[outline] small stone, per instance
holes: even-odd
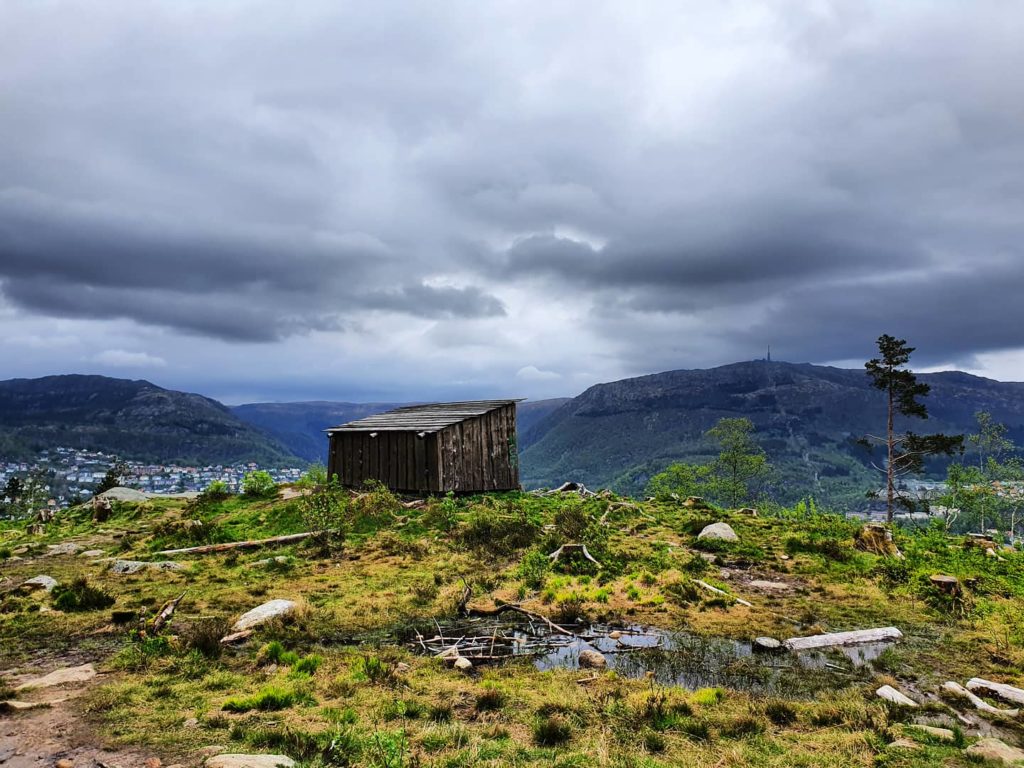
[[[907,738],[899,738],[889,744],[887,748],[894,749],[898,749],[917,750],[921,749],[921,745]]]
[[[983,738],[965,750],[965,754],[1009,765],[1014,765],[1024,760],[1024,751],[1010,746],[997,738]]]
[[[780,554],[778,559],[785,561],[790,559],[790,556],[787,554]]]
[[[31,590],[42,589],[46,592],[51,592],[58,584],[57,580],[47,575],[40,575],[24,581],[21,588]]]
[[[739,538],[731,526],[723,522],[717,522],[707,526],[702,530],[698,536],[698,540],[709,539],[713,539],[737,542]]]
[[[191,729],[197,728],[200,724],[198,718],[191,717],[186,719],[183,723],[183,727]]]
[[[738,510],[738,514],[740,514],[754,517],[758,516],[758,509],[754,508],[745,507]]]
[[[580,651],[578,663],[580,668],[604,668],[607,664],[606,659],[603,654],[595,650],[589,649]]]
[[[161,758],[153,757],[145,759],[144,764],[145,768],[161,768],[162,764]]]
[[[614,630],[607,635],[611,639],[617,640],[622,637],[622,633],[618,630]]]
[[[292,768],[295,764],[293,760],[287,756],[275,754],[265,755],[235,754],[220,754],[209,758],[205,764],[206,768]]]
[[[70,759],[66,758],[63,758],[56,761],[53,768],[74,768],[74,762]]]
[[[402,673],[407,672],[411,670],[411,666],[407,663],[403,662],[399,662],[395,668],[397,672]]]
[[[104,553],[104,551],[99,549],[90,549],[79,553],[79,556],[84,557],[101,557]]]
[[[754,580],[749,583],[749,587],[767,591],[787,591],[791,589],[791,585],[783,582],[770,581],[764,580]]]
[[[777,652],[783,649],[783,643],[777,639],[766,636],[755,637],[751,650],[765,652]]]
[[[473,668],[473,664],[469,659],[459,656],[461,657],[456,658],[453,665],[455,669],[465,672],[469,671]]]
[[[282,599],[276,599],[267,602],[243,614],[232,627],[232,631],[236,633],[265,623],[275,618],[285,616],[295,611],[298,606],[294,601]]]
[[[82,546],[73,542],[65,542],[65,543],[53,545],[48,545],[49,550],[46,554],[51,556],[60,555],[71,555],[75,554],[81,550]]]
[[[919,705],[914,701],[901,692],[889,685],[885,685],[876,690],[876,695],[881,698],[892,703],[902,706],[911,707],[918,707]]]

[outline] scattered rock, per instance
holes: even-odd
[[[790,556],[787,554],[780,554],[779,557],[780,560],[789,560]]]
[[[903,555],[894,543],[891,530],[884,525],[876,523],[870,523],[863,526],[854,537],[855,547],[859,550],[879,555],[896,557],[902,559]]]
[[[918,707],[918,704],[900,691],[889,685],[884,685],[876,690],[876,695],[885,700],[898,705],[908,707]]]
[[[64,699],[55,700],[38,702],[30,702],[15,700],[0,701],[0,712],[7,711],[15,712],[46,708],[66,700]]]
[[[209,758],[205,764],[206,768],[292,768],[296,763],[287,756],[275,754],[265,755],[241,754],[220,754]]]
[[[112,573],[121,574],[134,574],[146,569],[164,571],[178,571],[183,570],[185,566],[180,563],[172,561],[156,561],[146,562],[142,561],[122,560],[114,560],[109,569]]]
[[[578,661],[580,668],[604,668],[607,663],[603,654],[595,650],[589,649],[585,649],[580,652]]]
[[[0,764],[7,762],[10,758],[15,756],[17,752],[15,748],[11,747],[7,748],[0,748]]]
[[[752,646],[752,650],[762,652],[777,652],[783,650],[783,646],[782,642],[774,638],[766,636],[755,637]]]
[[[285,563],[289,562],[290,558],[286,556],[278,556],[270,558],[266,558],[255,561],[250,564],[253,567],[261,567],[269,565],[272,563]]]
[[[72,542],[64,542],[66,543],[52,545],[48,545],[48,549],[47,556],[70,555],[74,555],[83,549],[82,545]]]
[[[262,624],[275,618],[285,616],[295,611],[298,606],[294,601],[282,599],[274,599],[248,611],[239,618],[232,627],[232,632],[239,632]]]
[[[708,504],[702,497],[690,496],[683,502],[683,506],[687,508],[697,508],[701,509],[708,508]]]
[[[464,672],[470,671],[473,667],[472,662],[467,658],[460,656],[454,660],[454,665],[453,663],[454,668]]]
[[[100,557],[105,554],[103,550],[97,549],[89,549],[91,550],[86,550],[79,553],[79,556],[86,557]]]
[[[943,741],[954,742],[956,739],[955,733],[951,730],[944,728],[920,724],[910,724],[907,727]]]
[[[95,498],[112,501],[115,500],[119,501],[138,502],[146,501],[148,497],[146,493],[132,488],[118,486],[110,489],[100,494]]]
[[[707,526],[702,530],[698,536],[698,540],[707,539],[715,539],[729,541],[739,541],[739,538],[731,526],[723,522],[717,522]]]
[[[783,582],[779,582],[763,580],[754,580],[749,583],[750,587],[757,589],[769,591],[788,591],[792,588],[791,585]]]
[[[1024,751],[1010,746],[997,738],[983,738],[965,750],[965,754],[997,762],[1001,762],[1006,765],[1016,765],[1024,760]]]
[[[758,510],[755,508],[751,508],[748,507],[737,510],[738,514],[750,516],[754,517],[758,516]]]
[[[191,717],[186,719],[183,723],[183,727],[190,729],[198,728],[200,724],[198,718]]]
[[[162,764],[161,758],[153,757],[149,757],[144,762],[144,768],[161,768]]]
[[[401,673],[405,673],[411,671],[411,666],[404,662],[399,662],[395,667],[396,672]]]
[[[53,768],[74,768],[74,763],[72,759],[67,758],[63,758],[56,761]]]
[[[617,630],[614,630],[608,634],[608,638],[616,640],[621,639],[622,635],[621,631]]]
[[[892,742],[888,746],[889,749],[897,749],[918,750],[922,748],[918,743],[906,738],[899,738]]]
[[[80,666],[61,669],[56,670],[42,677],[30,680],[16,687],[16,691],[24,690],[32,688],[43,688],[88,681],[96,676],[96,671],[91,662]]]
[[[57,580],[47,575],[40,575],[24,581],[21,585],[22,589],[31,590],[43,589],[46,592],[51,592],[58,584]]]

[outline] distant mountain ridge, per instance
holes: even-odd
[[[29,458],[41,450],[61,446],[99,451],[144,461],[187,464],[229,464],[252,461],[268,466],[295,466],[302,462],[274,438],[236,417],[225,405],[204,396],[165,389],[144,380],[131,380],[89,375],[71,374],[38,378],[0,381],[0,455],[16,458]]]
[[[820,499],[851,501],[879,483],[878,474],[868,466],[868,457],[854,441],[864,433],[884,429],[884,400],[880,391],[873,389],[863,369],[842,369],[808,364],[750,361],[703,370],[677,370],[592,386],[534,426],[521,442],[523,477],[526,486],[554,485],[573,478],[592,486],[611,486],[625,492],[640,493],[650,476],[675,460],[702,461],[712,458],[714,449],[700,436],[722,417],[746,416],[755,423],[758,438],[779,471],[775,495],[787,500],[815,493]],[[918,375],[933,388],[926,402],[932,418],[909,425],[918,432],[974,432],[976,411],[985,410],[1010,427],[1010,438],[1024,444],[1024,384],[999,382],[958,372]]]
[[[278,403],[253,403],[231,407],[232,412],[241,419],[258,427],[274,437],[296,455],[307,461],[326,461],[328,444],[324,430],[360,418],[411,403],[360,403],[325,401]],[[559,407],[568,402],[569,397],[546,400],[520,402],[517,409],[517,430],[520,440],[538,423]]]

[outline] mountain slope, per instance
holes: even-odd
[[[13,379],[0,382],[0,454],[27,458],[42,449],[63,446],[101,451],[139,460],[193,464],[225,464],[254,461],[266,465],[296,465],[299,460],[276,440],[234,416],[226,406],[199,395],[164,389],[144,380],[130,380],[88,375],[64,375],[30,379]]]
[[[241,419],[260,428],[277,439],[293,453],[309,461],[326,461],[328,444],[325,429],[397,407],[404,403],[359,403],[320,401],[282,403],[254,403],[232,407],[232,412]],[[521,440],[537,424],[569,400],[569,398],[520,402],[517,409],[518,431]]]
[[[673,371],[593,386],[533,427],[522,444],[523,477],[527,487],[556,484],[572,478],[594,486],[609,485],[628,492],[640,492],[651,475],[675,460],[701,461],[711,457],[715,449],[700,437],[722,417],[748,416],[755,424],[759,439],[778,471],[775,493],[786,500],[811,493],[830,501],[851,501],[879,482],[863,450],[853,443],[861,434],[884,429],[884,399],[871,387],[864,370],[849,370],[806,364],[754,361],[705,370]],[[985,409],[1010,427],[1012,438],[1024,443],[1024,384],[1002,383],[957,372],[920,375],[933,389],[926,401],[932,418],[912,425],[916,431],[965,433],[975,428],[974,412]]]

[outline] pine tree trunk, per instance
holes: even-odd
[[[888,390],[887,448],[888,449],[887,470],[887,523],[892,524],[894,516],[894,468],[893,464],[894,452],[894,397],[891,383]]]

